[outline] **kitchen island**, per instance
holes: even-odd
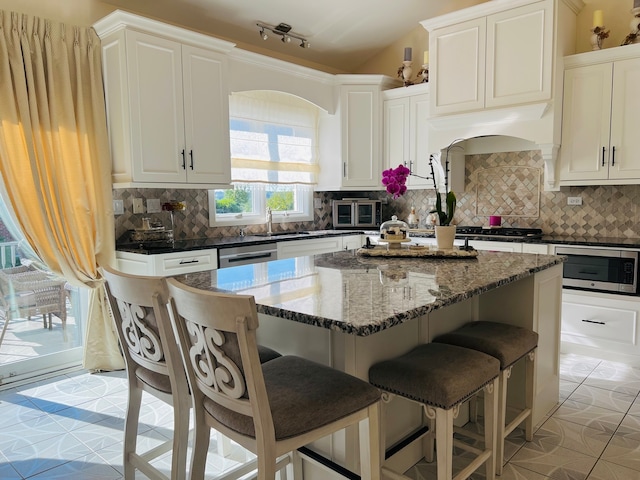
[[[255,297],[260,319],[259,342],[286,354],[297,354],[368,380],[368,369],[373,363],[400,355],[415,346],[473,320],[491,320],[531,328],[539,333],[538,366],[536,377],[536,407],[533,413],[534,424],[538,424],[557,403],[559,394],[559,348],[563,257],[501,252],[481,252],[473,259],[401,258],[366,257],[348,251],[314,256],[299,257],[251,265],[175,276],[179,281],[201,289],[249,294]],[[420,425],[421,413],[419,407],[396,397],[386,408],[385,430],[386,447],[395,444]],[[312,447],[336,463],[357,472],[357,431],[331,437]],[[416,463],[422,456],[420,449],[409,448],[388,460],[393,468],[401,471]],[[316,471],[313,463],[305,463],[305,479],[327,478],[326,472]],[[512,380],[518,383],[521,373],[515,368]],[[521,403],[523,398],[514,395],[510,402]],[[510,393],[518,393],[521,388],[511,388]]]

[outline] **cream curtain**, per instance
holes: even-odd
[[[98,266],[112,263],[114,255],[114,232],[111,202],[110,161],[102,80],[100,40],[91,28],[70,26],[35,17],[0,10],[0,172],[6,188],[6,202],[12,207],[23,234],[36,253],[51,270],[74,284],[89,287],[91,292],[86,331],[83,365],[90,370],[123,369],[124,365],[111,324],[109,309],[103,290]]]

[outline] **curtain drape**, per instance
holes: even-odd
[[[19,227],[34,251],[51,270],[74,284],[89,287],[91,291],[85,339],[83,366],[91,370],[108,370],[124,368],[103,290],[98,265],[112,264],[114,256],[114,232],[111,199],[110,162],[102,78],[100,39],[91,28],[72,26],[35,17],[0,10],[0,170],[5,186],[6,202],[12,207]]]

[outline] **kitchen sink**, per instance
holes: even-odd
[[[254,234],[254,236],[263,237],[273,237],[289,235],[307,235],[311,232],[305,231],[284,231],[282,232],[272,232],[271,234],[265,233],[260,233]]]

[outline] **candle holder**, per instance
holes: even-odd
[[[418,72],[418,78],[419,78],[423,79],[419,82],[421,83],[428,83],[429,79],[429,64],[427,63],[422,65],[422,67]]]
[[[592,34],[591,37],[592,50],[599,50],[602,48],[602,44],[604,39],[608,38],[609,34],[609,30],[605,30],[605,26],[598,26],[591,29]]]
[[[636,43],[639,41],[640,33],[640,7],[636,7],[631,10],[631,12],[634,16],[630,23],[630,32],[625,38],[625,39],[621,45],[627,45]]]
[[[412,62],[405,60],[398,70],[398,77],[403,79],[404,84],[405,88],[407,86],[413,85],[413,82],[410,80],[412,75]]]

